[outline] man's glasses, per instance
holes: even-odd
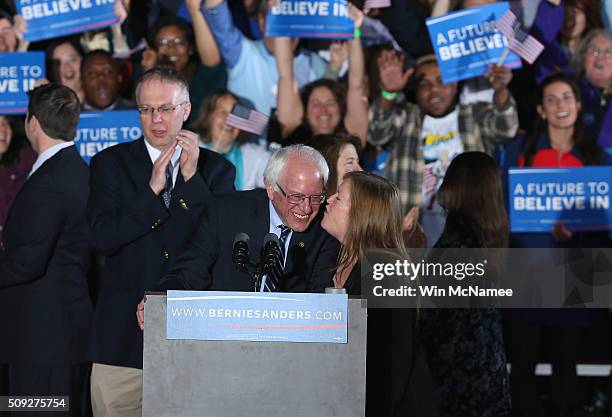
[[[158,107],[146,106],[138,106],[137,108],[139,113],[144,116],[152,116],[156,110],[161,116],[168,116],[174,113],[177,108],[184,105],[189,102],[183,102],[176,105],[168,104],[163,105]]]
[[[312,205],[317,206],[323,203],[326,198],[326,194],[320,194],[307,196],[299,193],[293,194],[287,194],[277,182],[276,185],[284,197],[292,204],[301,204],[304,200],[308,199],[311,206]]]

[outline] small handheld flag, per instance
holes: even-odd
[[[516,16],[509,8],[497,23],[497,29],[507,38],[510,49],[531,64],[534,62],[543,50],[544,46],[535,38],[529,35],[522,27]],[[500,66],[504,61],[500,59]],[[505,59],[506,54],[501,57]]]
[[[249,132],[259,136],[262,134],[270,118],[264,114],[237,103],[236,103],[232,109],[231,113],[227,116],[226,123],[231,126],[241,130]]]

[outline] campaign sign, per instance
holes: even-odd
[[[348,298],[346,294],[270,293],[227,292],[207,291],[202,292],[172,290],[167,292],[167,339],[259,341],[284,342],[347,343],[348,305]]]
[[[354,38],[354,22],[348,17],[347,0],[280,0],[278,4],[271,8],[266,19],[266,35],[272,37],[285,36],[299,38],[314,38],[345,39]]]
[[[17,53],[0,53],[0,114],[24,114],[27,112],[28,100],[27,92],[33,88],[37,80],[45,78],[45,61],[44,52],[21,52]]]
[[[80,154],[88,164],[92,157],[101,150],[119,143],[128,142],[137,139],[142,136],[142,132],[139,115],[136,110],[123,110],[117,111],[86,113],[81,113],[76,135],[75,140],[75,144]]]
[[[570,230],[579,231],[612,230],[612,211],[610,207],[611,194],[610,187],[612,179],[612,166],[600,166],[596,167],[568,168],[513,168],[508,170],[509,178],[509,199],[511,232],[541,232],[550,233],[556,223],[561,222]]]
[[[438,62],[443,83],[449,83],[480,76],[486,73],[489,64],[497,64],[508,44],[507,40],[501,33],[496,30],[496,23],[509,7],[507,2],[501,2],[482,7],[469,8],[438,17],[430,18],[426,20],[428,31]],[[510,52],[504,61],[504,66],[511,68],[517,68],[521,66],[520,56]]]
[[[27,21],[27,30],[24,38],[29,41],[36,41],[49,39],[109,26],[119,20],[113,10],[114,0],[15,0],[17,11]]]

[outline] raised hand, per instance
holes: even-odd
[[[158,195],[164,190],[166,183],[166,174],[167,168],[172,156],[176,150],[177,142],[169,146],[166,150],[162,152],[153,165],[151,177],[149,182],[149,186],[156,195]]]
[[[377,61],[379,70],[381,87],[388,92],[397,92],[403,90],[413,72],[412,67],[404,71],[404,64],[405,56],[392,50],[382,52]]]
[[[199,156],[199,147],[198,136],[196,133],[186,130],[182,130],[176,135],[177,143],[182,149],[180,160],[180,167],[181,173],[185,181],[186,182],[195,175],[197,168],[197,164]]]

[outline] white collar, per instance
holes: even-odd
[[[29,174],[28,173],[28,178],[36,172],[46,161],[50,159],[56,154],[63,149],[74,145],[74,141],[67,141],[60,143],[56,144],[48,148],[40,154],[38,156]]]

